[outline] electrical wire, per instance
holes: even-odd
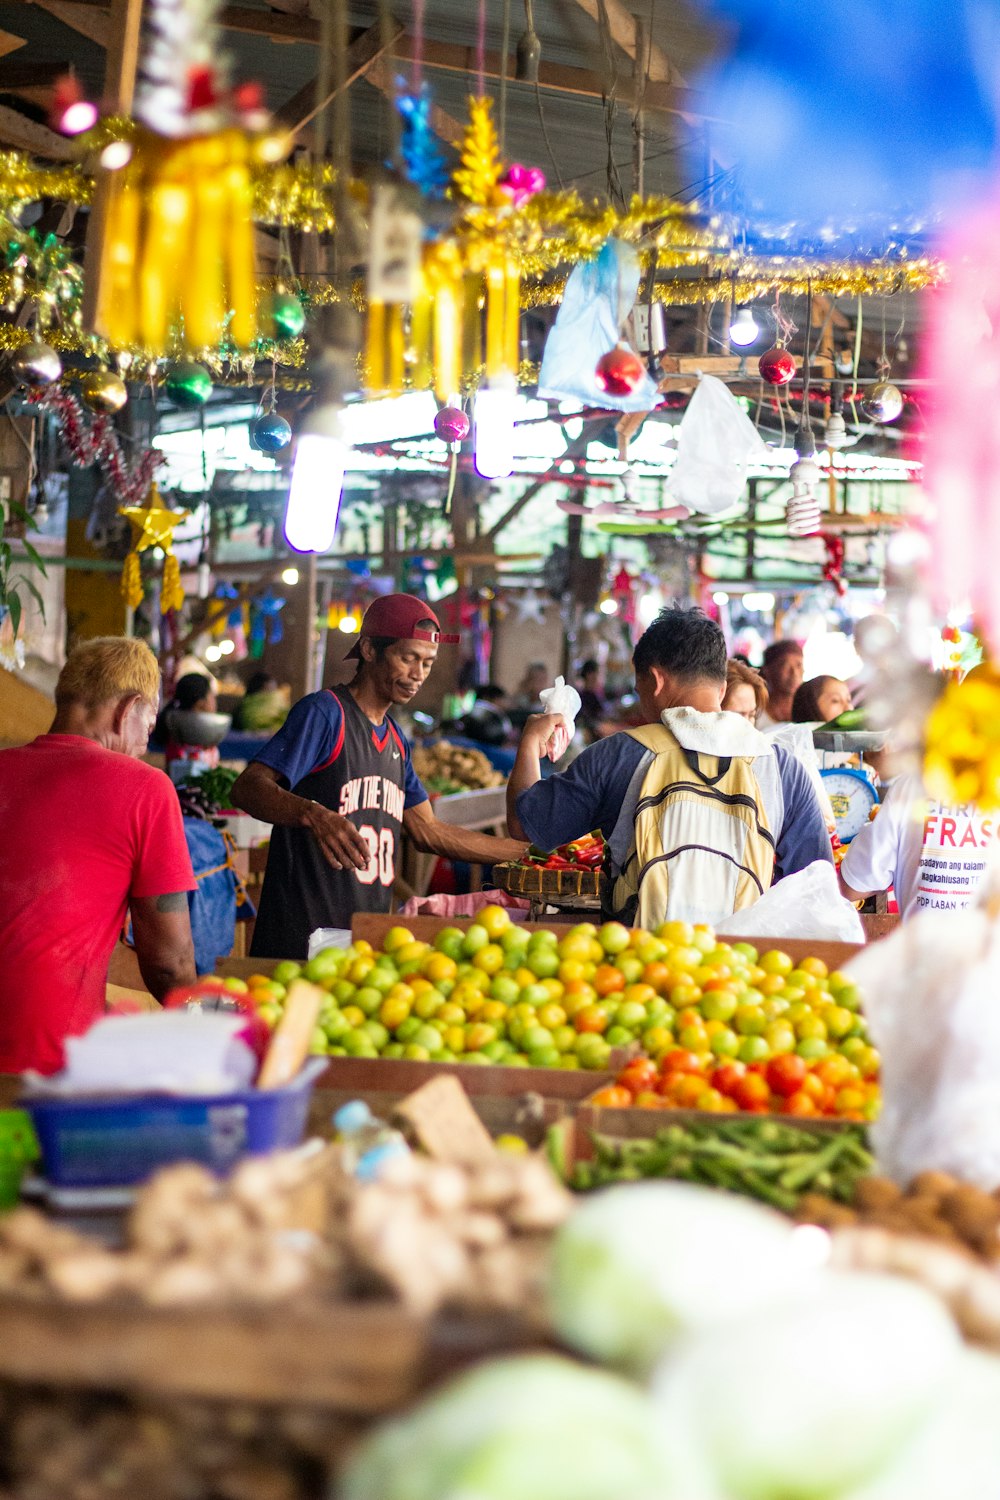
[[[499,100],[499,142],[501,159],[506,159],[507,74],[508,70],[512,0],[503,0],[503,14]]]

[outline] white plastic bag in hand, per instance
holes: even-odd
[[[766,454],[766,445],[743,409],[721,380],[708,375],[702,376],[680,424],[677,447],[677,460],[667,479],[667,489],[670,496],[693,511],[711,514],[729,509],[740,499],[746,482],[747,468],[752,457]]]
[[[539,697],[546,714],[560,714],[567,722],[568,727],[557,726],[547,745],[546,753],[554,764],[564,755],[569,746],[576,718],[582,706],[582,700],[576,688],[566,683],[563,677],[558,676],[553,687],[541,691]]]
[[[865,943],[864,929],[857,911],[841,894],[833,864],[820,860],[775,884],[753,905],[736,913],[717,926],[719,936],[756,936],[780,939],[797,938],[817,940]]]
[[[870,1033],[881,1054],[882,1111],[869,1133],[881,1170],[904,1187],[923,1170],[943,1171],[990,1192],[1000,1187],[1000,1008],[1000,928],[983,910],[920,913],[854,959],[844,972],[858,985]]]

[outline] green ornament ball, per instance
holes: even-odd
[[[306,315],[299,297],[292,293],[274,292],[270,298],[267,310],[276,338],[280,340],[287,340],[297,338],[305,327]]]
[[[174,405],[183,408],[196,408],[204,405],[208,400],[212,391],[212,379],[207,369],[197,362],[185,360],[177,362],[168,372],[164,384],[165,391],[168,398]]]

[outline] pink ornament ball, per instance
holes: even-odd
[[[439,410],[434,419],[434,427],[436,435],[447,443],[460,443],[467,437],[470,429],[470,420],[464,411],[459,408],[449,406]]]

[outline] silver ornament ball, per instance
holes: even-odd
[[[58,381],[62,373],[62,362],[57,352],[49,344],[34,340],[22,345],[10,358],[10,372],[19,383],[35,389],[43,389]]]
[[[899,388],[890,382],[881,381],[871,387],[862,401],[862,408],[866,415],[874,421],[881,423],[891,423],[899,417],[903,408],[903,396]]]

